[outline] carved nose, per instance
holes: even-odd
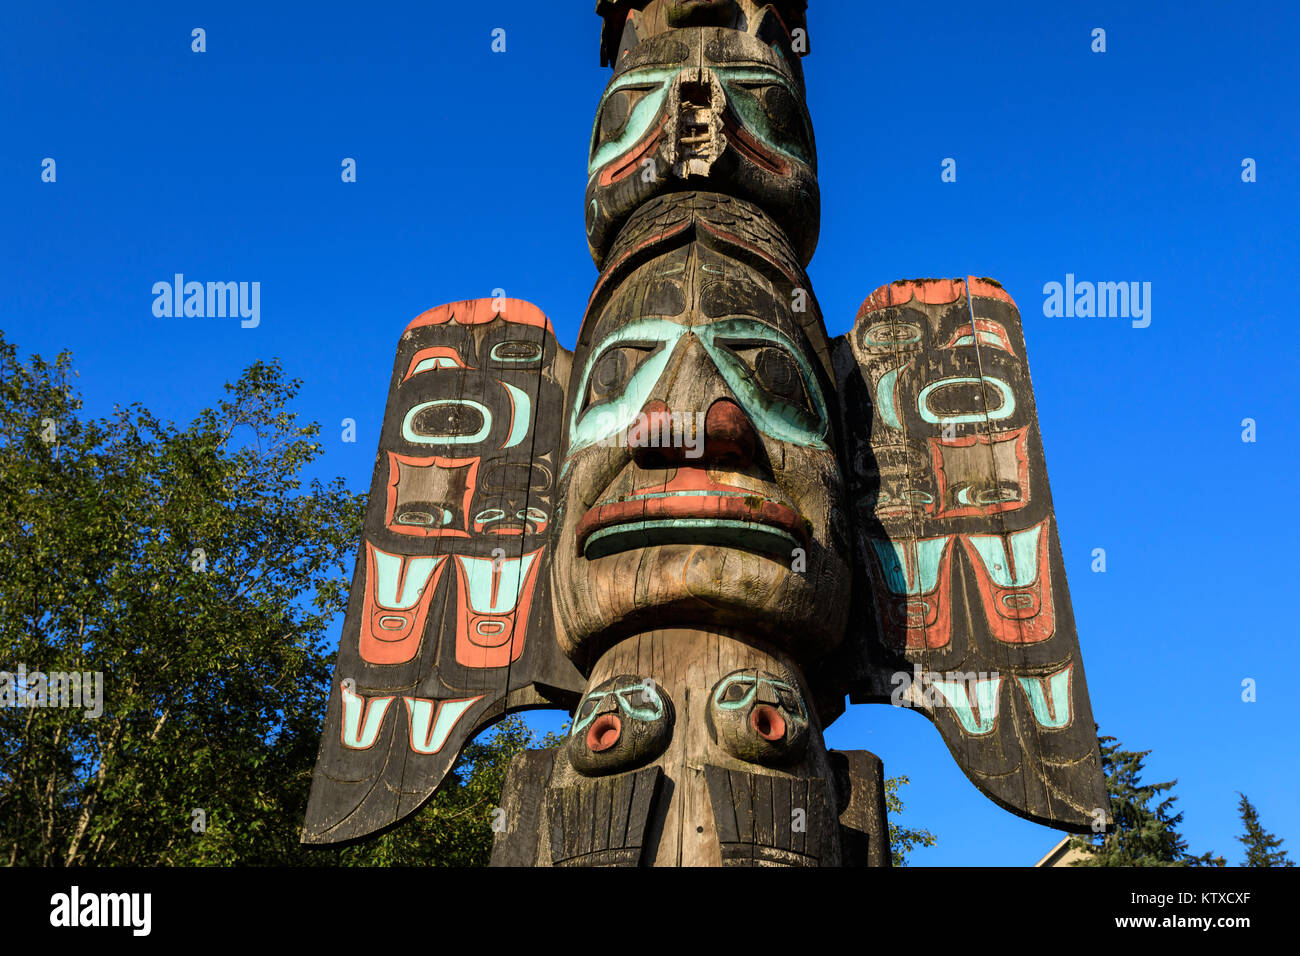
[[[643,469],[669,468],[685,466],[703,467],[721,465],[743,469],[753,462],[757,446],[757,438],[748,417],[734,401],[723,398],[713,402],[704,418],[703,436],[698,433],[698,415],[694,413],[675,413],[666,403],[656,400],[648,402],[627,433],[627,445],[636,464]]]
[[[757,438],[748,417],[736,403],[729,399],[718,399],[709,408],[705,421],[705,440],[704,457],[712,464],[725,464],[740,468],[746,467],[753,462],[757,445]]]

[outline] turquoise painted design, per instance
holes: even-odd
[[[955,711],[964,730],[973,735],[985,735],[995,727],[998,707],[998,691],[1003,678],[999,677],[975,681],[975,701],[979,711],[978,717],[972,708],[965,681],[932,680],[932,682]]]
[[[884,572],[886,584],[892,594],[918,596],[931,592],[937,587],[939,569],[943,556],[953,537],[949,535],[935,538],[911,540],[870,539]]]
[[[1014,413],[1016,405],[1014,393],[1009,385],[1003,380],[988,376],[979,377],[951,377],[931,383],[921,390],[917,400],[918,410],[923,420],[933,424],[958,424],[982,421],[986,418],[985,413],[970,413],[956,416],[938,417],[931,412],[928,405],[929,395],[936,389],[964,384],[979,385],[981,380],[999,392],[1001,403],[998,408],[987,413],[987,421],[998,421],[1011,417]]]
[[[1019,500],[1020,496],[1019,491],[1015,489],[986,489],[977,493],[973,501],[970,496],[971,489],[967,487],[962,487],[955,496],[958,504],[973,507],[983,507],[1008,501]]]
[[[727,95],[728,102],[744,122],[746,130],[770,149],[811,167],[815,166],[815,158],[806,153],[797,143],[776,139],[773,135],[768,115],[755,98],[746,91],[747,86],[781,86],[788,92],[796,104],[803,102],[803,97],[779,72],[759,67],[712,67]],[[800,116],[805,142],[809,144],[813,142],[812,131],[805,117]]]
[[[877,383],[876,396],[876,404],[882,419],[887,426],[896,430],[902,430],[902,424],[900,420],[896,400],[896,383],[898,375],[902,367],[887,371]]]
[[[630,323],[606,337],[593,352],[583,370],[576,395],[585,396],[594,367],[610,348],[626,343],[660,347],[637,368],[619,396],[583,411],[576,401],[570,422],[569,454],[603,440],[630,426],[644,407],[680,340],[688,334],[695,334],[737,400],[759,430],[773,439],[825,450],[829,419],[826,403],[810,364],[791,340],[776,329],[751,319],[726,319],[706,325],[689,327],[663,319],[647,318]],[[755,382],[749,369],[727,344],[777,348],[786,353],[799,368],[805,391],[815,407],[813,414],[772,397]]]
[[[1015,565],[1014,574],[1007,558],[1006,542],[1001,535],[968,535],[967,539],[975,549],[994,583],[1003,588],[1024,587],[1032,584],[1037,580],[1039,571],[1038,560],[1039,537],[1044,525],[1040,525],[1007,535]]]
[[[405,440],[419,444],[453,445],[458,444],[475,444],[482,441],[490,431],[492,420],[492,415],[489,409],[481,403],[466,399],[442,399],[418,404],[409,410],[403,420],[402,427],[402,435]],[[425,409],[444,405],[461,405],[471,407],[481,414],[483,423],[480,429],[471,435],[440,436],[436,435],[424,435],[414,432],[411,426],[415,416]]]
[[[598,702],[610,694],[614,694],[620,710],[633,719],[644,721],[652,721],[661,718],[665,711],[664,702],[653,682],[647,681],[617,688],[598,691],[586,695],[574,713],[579,715],[588,701]],[[571,727],[570,736],[575,736],[584,731],[594,720],[597,714],[598,708],[592,707],[590,713],[584,718],[576,720]]]
[[[608,438],[631,424],[649,399],[651,393],[671,357],[672,347],[685,332],[687,327],[661,319],[642,319],[628,324],[607,336],[592,353],[580,378],[570,422],[569,454]],[[591,375],[596,365],[609,349],[623,343],[662,344],[660,349],[647,357],[635,371],[619,396],[581,412],[581,400],[587,393]]]
[[[481,696],[469,699],[441,701],[407,697],[403,698],[408,709],[410,732],[410,748],[416,753],[428,755],[438,753],[445,744],[452,730],[461,717],[476,701],[480,700]],[[436,720],[433,715],[436,707]]]
[[[1071,723],[1071,702],[1070,681],[1072,674],[1072,664],[1046,678],[1017,678],[1029,701],[1036,721],[1042,726],[1049,729],[1062,729]]]
[[[417,604],[430,578],[445,556],[423,557],[407,557],[382,551],[367,542],[367,546],[373,555],[376,573],[375,598],[378,604],[384,608],[402,610],[409,609]]]
[[[342,742],[345,747],[362,750],[368,749],[374,745],[388,709],[395,697],[390,696],[373,698],[368,701],[363,697],[351,691],[346,683],[341,686],[342,700]]]
[[[667,93],[668,81],[682,71],[676,67],[661,67],[631,71],[614,81],[605,92],[597,109],[591,140],[591,157],[588,168],[590,177],[607,164],[633,147],[648,131],[661,111]],[[597,150],[600,117],[609,98],[622,89],[652,87],[633,108],[627,120],[622,135],[605,143]]]
[[[411,376],[424,372],[441,369],[458,368],[462,367],[454,359],[449,356],[435,356],[421,360],[411,372]]]
[[[751,319],[736,318],[718,321],[694,329],[730,388],[759,429],[773,438],[803,446],[827,449],[824,439],[827,433],[829,418],[826,405],[811,366],[800,349],[786,336],[774,328]],[[772,397],[755,382],[749,369],[726,344],[729,339],[734,344],[753,344],[781,349],[795,362],[800,371],[806,393],[815,406],[814,415]]]
[[[906,347],[921,343],[922,331],[920,326],[910,323],[878,323],[868,328],[863,338],[863,345],[870,347],[883,348]],[[904,328],[911,331],[906,338],[901,337],[892,331],[888,337],[877,336],[877,332],[884,329],[895,330]]]
[[[535,364],[540,361],[543,355],[543,348],[539,343],[514,340],[509,340],[496,343],[489,352],[490,360],[502,363],[521,364]],[[500,350],[507,346],[517,347],[526,345],[532,354],[524,356],[512,356],[500,354]]]
[[[629,72],[615,80],[605,92],[598,107],[592,133],[588,171],[590,180],[601,169],[633,148],[649,131],[661,113],[670,83],[681,73],[696,73],[697,67],[650,67]],[[754,85],[779,85],[787,90],[796,103],[803,103],[803,96],[779,72],[756,66],[741,67],[714,67],[708,68],[718,79],[732,108],[743,121],[748,132],[774,151],[811,166],[814,160],[796,144],[774,138],[768,116],[745,88]],[[597,147],[600,117],[608,99],[620,90],[648,88],[644,96],[632,109],[621,135]],[[806,117],[800,116],[805,138],[810,145],[813,141],[811,130]]]
[[[752,674],[741,673],[731,675],[720,682],[715,689],[713,702],[716,707],[723,710],[738,710],[747,708],[753,704],[758,692],[760,685],[770,686],[776,690],[783,704],[789,701],[795,705],[790,711],[799,717],[803,716],[802,697],[796,688],[784,681],[770,679]],[[747,692],[739,699],[730,701],[725,699],[726,690],[735,683],[751,683]]]
[[[518,558],[478,558],[462,555],[455,556],[464,573],[471,609],[478,614],[507,614],[515,609],[523,584],[539,552],[534,552]],[[495,603],[492,599],[493,570],[499,565],[500,570]]]
[[[631,548],[681,543],[690,544],[712,544],[765,553],[787,562],[793,549],[802,545],[789,533],[771,526],[733,519],[691,518],[678,518],[625,523],[599,530],[588,536],[584,546],[584,557],[591,560]]]
[[[510,434],[502,448],[508,448],[515,447],[522,443],[527,436],[531,425],[532,415],[531,400],[527,393],[516,387],[504,382],[498,382],[507,390],[512,402],[512,421]]]

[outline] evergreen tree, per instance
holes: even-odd
[[[1283,840],[1264,830],[1259,822],[1256,809],[1244,794],[1239,792],[1240,797],[1239,810],[1245,830],[1245,835],[1235,838],[1246,847],[1246,857],[1243,867],[1291,867],[1295,865],[1285,850],[1280,849]]]
[[[1142,783],[1143,762],[1151,751],[1133,752],[1122,750],[1120,742],[1114,737],[1098,736],[1114,825],[1110,833],[1075,838],[1071,845],[1088,853],[1090,858],[1075,861],[1075,866],[1224,866],[1226,861],[1208,852],[1198,856],[1189,854],[1186,841],[1176,830],[1184,814],[1172,812],[1177,797],[1171,792],[1178,780],[1149,784]]]

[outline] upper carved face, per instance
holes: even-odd
[[[745,624],[790,646],[795,655],[838,644],[845,624],[848,574],[844,555],[845,519],[829,413],[830,392],[824,373],[792,310],[791,296],[757,270],[697,243],[646,262],[621,282],[579,345],[572,382],[560,490],[563,499],[553,571],[566,651],[572,656],[594,637],[641,626]]]
[[[804,265],[811,258],[820,224],[814,139],[802,87],[786,57],[755,37],[731,29],[691,28],[672,31],[643,41],[622,58],[598,108],[591,142],[586,208],[588,241],[598,267],[628,216],[654,196],[682,188],[683,179],[691,188],[712,189],[757,203],[787,232]]]

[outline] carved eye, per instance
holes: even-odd
[[[654,759],[666,748],[672,736],[674,712],[669,696],[650,679],[632,675],[619,675],[597,685],[583,700],[576,714],[570,734],[564,745],[565,753],[574,769],[587,776],[598,776],[630,769]]]
[[[808,395],[798,363],[785,349],[766,342],[729,341],[722,343],[739,358],[749,371],[754,382],[762,388],[769,398],[801,412],[811,418],[815,416],[814,408]]]
[[[788,763],[802,758],[807,748],[809,725],[806,707],[799,691],[791,684],[770,673],[759,671],[737,671],[722,678],[711,693],[708,711],[708,726],[719,745],[731,755],[748,762],[772,765]]]
[[[583,409],[605,402],[617,400],[623,393],[638,368],[655,350],[654,344],[620,343],[606,350],[593,366],[589,379]]]
[[[507,340],[496,343],[489,352],[489,359],[495,363],[510,365],[533,364],[542,358],[544,350],[540,343],[523,340]]]
[[[402,428],[403,437],[408,441],[427,444],[463,444],[481,442],[487,435],[491,427],[491,414],[487,407],[477,402],[466,400],[443,399],[419,404],[409,410],[404,418]]]
[[[607,97],[601,110],[599,125],[601,142],[615,139],[623,133],[633,110],[636,105],[650,90],[646,87],[622,87]]]
[[[732,105],[747,125],[780,150],[806,163],[810,162],[812,153],[799,107],[795,99],[783,85],[762,83],[732,83],[728,85]]]

